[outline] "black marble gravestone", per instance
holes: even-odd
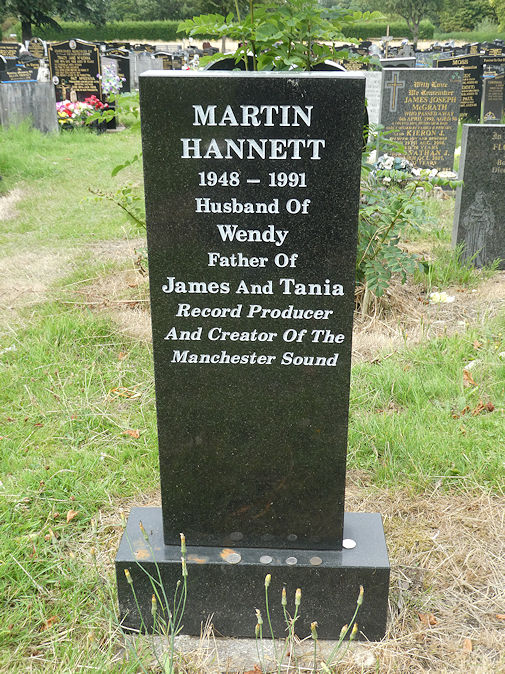
[[[402,144],[405,149],[405,156],[416,166],[427,168],[452,169],[457,134],[463,73],[460,69],[448,69],[428,68],[418,69],[389,69],[383,71],[381,111],[380,121],[388,131],[392,131],[390,138]]]
[[[333,639],[352,615],[360,583],[366,591],[359,622],[363,637],[376,640],[385,634],[389,569],[380,515],[371,513],[344,514],[348,408],[358,206],[365,78],[343,73],[159,72],[140,77],[142,128],[162,504],[162,509],[133,509],[116,560],[120,609],[124,627],[139,628],[141,615],[149,628],[151,592],[146,570],[153,572],[157,563],[164,585],[173,589],[180,574],[179,531],[187,536],[190,590],[183,630],[198,635],[201,623],[211,613],[217,632],[231,636],[253,636],[255,621],[254,608],[262,602],[265,574],[272,573],[272,588],[304,589],[303,632],[317,616],[320,637]],[[139,604],[135,603],[123,570],[129,569]],[[284,628],[280,614],[273,627],[280,637]],[[152,547],[148,549],[138,522],[142,521]]]
[[[13,42],[0,42],[0,55],[6,58],[17,58],[19,54],[20,50],[20,44]]]
[[[460,108],[460,113],[463,118],[469,121],[479,121],[480,117],[482,96],[482,86],[483,64],[480,55],[470,55],[468,56],[460,56],[452,58],[443,58],[439,59],[435,62],[437,67],[444,68],[462,67],[464,72]]]
[[[94,95],[101,100],[102,94],[100,80],[97,76],[101,73],[100,50],[97,45],[76,39],[72,39],[63,42],[53,43],[48,46],[48,54],[50,71],[53,82],[55,84],[57,101],[69,99],[71,91],[75,92],[78,101]]]
[[[37,80],[38,62],[35,58],[33,65],[32,63],[20,63],[15,59],[6,59],[7,65],[5,70],[0,70],[0,82],[33,82]]]
[[[464,125],[463,129],[459,176],[463,183],[457,190],[452,242],[454,247],[463,243],[463,258],[471,259],[476,268],[492,263],[495,259],[500,258],[499,268],[505,269],[505,240],[503,223],[505,219],[505,196],[503,187],[505,182],[505,125]]]
[[[497,124],[501,123],[504,109],[504,74],[497,74],[488,76],[483,79],[482,110],[482,114],[481,119],[484,124]]]

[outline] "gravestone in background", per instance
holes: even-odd
[[[464,45],[464,52],[469,55],[479,55],[481,47],[480,43],[474,43],[470,44]]]
[[[0,82],[6,83],[15,82],[33,82],[37,81],[38,65],[38,60],[33,63],[20,63],[15,59],[6,59],[7,63],[5,70],[0,69]]]
[[[18,43],[10,42],[0,42],[0,55],[6,58],[17,58],[19,54],[20,46]]]
[[[377,125],[380,123],[380,119],[382,95],[382,87],[383,71],[362,71],[366,81],[365,96],[366,96],[368,113],[369,123]]]
[[[161,59],[163,65],[161,69],[168,70],[173,70],[173,54],[165,51],[159,51],[154,54],[155,59]]]
[[[483,64],[480,55],[474,55],[470,56],[460,56],[452,58],[443,58],[436,61],[437,68],[449,68],[460,67],[464,70],[460,109],[461,116],[470,121],[479,121],[480,117],[482,97],[482,86]]]
[[[145,51],[140,52],[138,51],[134,51],[131,56],[132,87],[132,90],[139,88],[139,76],[144,72],[151,70],[159,70],[163,69],[163,64],[161,60],[154,58],[152,54]]]
[[[48,53],[50,72],[56,91],[57,101],[69,99],[71,90],[75,91],[78,100],[82,101],[94,94],[98,99],[102,98],[101,84],[98,75],[101,71],[100,50],[97,45],[76,39],[72,39],[63,42],[53,43],[48,46]]]
[[[505,193],[503,188],[505,183],[505,125],[463,125],[462,150],[460,161],[459,178],[465,182],[457,190],[452,242],[454,247],[463,243],[463,259],[473,259],[473,263],[477,268],[491,263],[497,258],[501,258],[500,269],[505,269]]]
[[[12,82],[8,83],[0,83],[0,126],[6,127],[20,125],[25,119],[30,119],[34,127],[43,132],[53,132],[58,130],[58,125],[56,111],[56,103],[54,87],[51,82]]]
[[[132,79],[130,59],[130,54],[128,50],[121,48],[113,48],[105,51],[105,57],[112,59],[116,62],[118,74],[124,79],[123,86],[121,90],[122,93],[129,93],[132,89]]]
[[[162,508],[133,508],[115,561],[122,625],[138,629],[141,617],[123,570],[129,569],[143,618],[150,627],[152,587],[144,569],[156,574],[155,561],[170,596],[180,576],[179,532],[184,532],[188,541],[189,595],[183,622],[185,633],[196,634],[210,614],[218,634],[252,637],[256,621],[254,609],[263,605],[265,574],[273,575],[270,591],[277,605],[272,618],[277,637],[286,633],[279,599],[284,584],[292,601],[297,586],[303,589],[302,615],[296,631],[309,634],[311,621],[318,618],[320,638],[335,638],[352,616],[361,583],[365,591],[359,619],[360,632],[369,640],[383,637],[386,623],[389,565],[379,513],[344,513],[349,385],[365,78],[351,73],[293,73],[183,72],[166,71],[143,75],[140,90],[162,504]],[[139,527],[140,520],[148,534],[154,559]]]
[[[389,137],[405,146],[405,157],[415,165],[424,168],[452,169],[453,165],[457,134],[463,73],[460,69],[392,69],[383,71],[383,83],[381,121],[387,131],[394,131]]]
[[[393,68],[416,68],[416,56],[408,57],[399,57],[385,58],[380,58],[380,64],[384,69]]]
[[[503,72],[505,68],[505,53],[498,49],[491,49],[486,51],[485,55],[481,56],[482,63],[485,71]]]
[[[501,74],[483,78],[482,113],[481,119],[484,124],[497,124],[501,123],[504,109],[504,75]]]
[[[45,59],[47,55],[47,46],[44,41],[37,37],[33,37],[26,43],[26,47],[33,56],[38,59]]]

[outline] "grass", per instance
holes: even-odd
[[[112,559],[122,529],[120,512],[159,484],[151,348],[148,343],[127,337],[105,311],[93,311],[87,297],[80,292],[88,279],[119,273],[127,263],[107,259],[107,246],[137,233],[114,205],[88,198],[88,186],[114,191],[126,179],[141,182],[138,163],[111,180],[110,169],[140,149],[137,129],[99,136],[84,131],[46,137],[25,127],[0,131],[0,167],[5,189],[19,188],[23,191],[15,216],[4,222],[0,234],[3,256],[0,260],[0,276],[5,279],[9,268],[14,289],[29,271],[40,276],[37,260],[43,253],[61,267],[58,274],[46,269],[45,293],[30,301],[13,298],[11,310],[1,306],[0,351],[0,592],[3,598],[0,625],[0,672],[141,672],[135,656],[125,661],[124,641],[117,625]],[[440,502],[477,499],[486,491],[495,500],[501,497],[505,468],[502,455],[505,363],[498,355],[504,351],[505,317],[501,316],[455,335],[431,340],[353,368],[349,444],[349,473],[373,484],[373,493],[397,507],[397,494],[420,501],[425,490],[441,490]],[[432,283],[462,282],[461,264],[446,259],[450,228],[450,208],[446,201],[430,202],[432,221],[413,237],[428,248],[443,244],[444,252],[434,254]],[[416,634],[416,611],[425,611],[430,602],[442,607],[437,594],[444,581],[435,575],[433,591],[423,586],[402,609],[402,624],[393,621],[392,634]],[[395,563],[424,565],[424,558],[403,557],[401,535],[406,526],[393,513],[387,523]],[[474,359],[479,361],[471,371],[475,385],[464,387],[463,368]],[[32,270],[7,264],[22,255],[31,256]],[[395,671],[394,656],[381,655],[384,671]],[[148,646],[139,644],[141,661],[151,662]],[[419,648],[419,663],[424,662],[422,644],[412,643],[408,658]],[[493,403],[493,413],[479,408],[479,403]],[[368,492],[360,487],[360,504]],[[419,671],[409,664],[402,671]]]
[[[414,349],[407,349],[377,364],[360,364],[353,369],[351,408],[351,424],[349,440],[350,466],[365,470],[375,484],[390,486],[394,484],[412,484],[418,489],[425,489],[439,480],[445,485],[490,488],[500,492],[503,487],[505,468],[500,442],[505,404],[505,360],[497,354],[505,351],[505,316],[481,329],[431,341]],[[476,386],[465,387],[463,373],[466,364],[475,359],[479,361],[472,373]],[[478,411],[480,402],[494,404],[495,412]]]

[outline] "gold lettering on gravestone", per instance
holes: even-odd
[[[36,39],[34,39],[29,42],[28,46],[28,50],[35,58],[40,59],[45,58],[44,47],[43,43]]]
[[[19,45],[16,43],[0,43],[0,55],[9,58],[14,58],[18,56],[19,49]]]
[[[446,147],[448,134],[458,124],[457,95],[452,83],[437,81],[426,82],[416,81],[407,90],[403,104],[403,110],[390,126],[395,130],[391,137],[404,145],[406,156],[419,166],[423,167],[440,166],[445,165],[452,168],[452,157],[448,157]]]

